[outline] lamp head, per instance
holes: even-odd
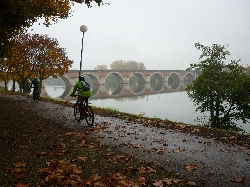
[[[81,25],[80,27],[80,31],[84,33],[87,32],[88,29],[86,25]]]

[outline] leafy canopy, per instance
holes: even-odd
[[[211,47],[196,43],[195,46],[197,49],[202,51],[199,63],[191,64],[189,69],[195,69],[201,73],[194,82],[189,86],[187,88],[188,95],[193,101],[197,107],[202,113],[209,112],[210,114],[209,122],[211,127],[215,128],[235,130],[240,130],[236,125],[234,121],[241,120],[246,124],[250,118],[250,77],[246,75],[246,69],[239,64],[240,60],[236,61],[232,61],[228,64],[225,64],[226,56],[231,54],[226,49],[227,46],[223,46],[215,44],[214,43]]]
[[[6,56],[6,54],[12,45],[9,39],[20,33],[31,26],[39,19],[44,18],[45,22],[43,23],[47,26],[51,25],[52,23],[56,23],[58,19],[66,19],[70,16],[71,12],[71,7],[73,6],[73,2],[81,3],[85,3],[89,7],[91,7],[91,1],[95,2],[99,5],[104,2],[101,0],[42,0],[1,0],[0,3],[0,56]]]

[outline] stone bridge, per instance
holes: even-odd
[[[137,78],[138,79],[140,83],[147,83],[151,82],[151,79],[155,79],[158,82],[171,82],[174,84],[179,82],[183,82],[184,84],[188,84],[188,82],[195,80],[198,74],[194,71],[178,70],[138,70],[134,71],[130,70],[121,70],[117,71],[113,70],[82,70],[81,74],[83,74],[90,79],[93,84],[105,84],[106,80],[109,75],[113,75],[118,80],[116,81],[120,84],[127,84],[130,82],[130,78],[133,76]],[[74,85],[78,79],[79,71],[80,70],[69,70],[69,71],[62,76],[61,76],[67,87],[67,84]]]
[[[81,74],[85,75],[86,79],[91,85],[93,94],[92,98],[100,98],[105,95],[108,99],[110,97],[134,95],[141,95],[156,93],[162,93],[172,91],[184,90],[192,81],[196,79],[198,75],[195,71],[177,70],[137,70],[139,71],[123,70],[118,71],[110,70],[82,70]],[[79,70],[69,70],[64,76],[60,76],[64,81],[66,86],[65,91],[62,95],[61,98],[67,99],[72,90],[73,87],[78,80]],[[117,89],[110,94],[105,89],[106,79],[111,75],[115,77],[118,84]],[[129,86],[130,80],[133,76],[137,81],[132,90],[127,88]],[[46,83],[46,79],[43,84],[44,86]],[[46,95],[46,93],[43,94]]]

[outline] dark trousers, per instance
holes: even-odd
[[[81,98],[84,100],[80,102],[80,110],[83,111],[83,102],[85,102],[85,106],[88,106],[88,97],[84,98]]]

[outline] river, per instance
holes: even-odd
[[[127,112],[125,113],[135,114],[144,113],[145,116],[150,117],[154,117],[164,119],[168,119],[172,121],[181,122],[189,124],[201,125],[207,121],[207,117],[200,113],[195,111],[196,107],[195,107],[185,91],[177,91],[175,92],[157,93],[153,94],[143,95],[136,94],[128,97],[116,97],[118,96],[110,97],[111,93],[107,93],[110,94],[106,97],[100,98],[90,97],[89,101],[92,105],[105,108],[110,108],[115,109],[121,112]],[[46,84],[45,89],[49,97],[54,98],[58,98],[65,92],[65,87],[61,86],[47,86]],[[241,127],[247,132],[250,132],[250,124],[245,124],[240,121],[236,123]],[[74,102],[74,98],[67,97],[69,101]]]

